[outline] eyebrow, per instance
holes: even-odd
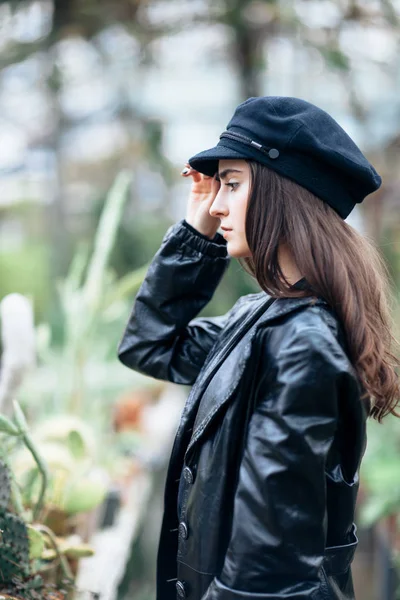
[[[219,173],[217,173],[217,178],[222,179],[224,179],[228,174],[233,173],[240,173],[244,172],[238,169],[231,168],[227,168]]]

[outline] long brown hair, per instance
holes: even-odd
[[[341,218],[332,207],[298,184],[255,161],[249,161],[251,184],[246,219],[246,238],[253,256],[240,259],[242,266],[255,277],[261,288],[272,297],[321,296],[329,303],[338,317],[345,334],[348,353],[364,391],[361,398],[370,400],[369,415],[380,422],[389,413],[400,416],[395,410],[400,400],[399,358],[393,352],[393,345],[400,347],[399,343],[392,333],[394,326],[391,314],[394,297],[391,280],[387,266],[378,248],[372,240],[358,232]],[[292,255],[298,269],[311,287],[311,291],[291,289],[278,263],[278,250],[281,243],[285,243]]]

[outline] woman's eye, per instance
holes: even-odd
[[[227,183],[224,185],[229,186],[230,186],[232,190],[235,190],[236,188],[239,184],[238,182],[234,182],[230,183]]]

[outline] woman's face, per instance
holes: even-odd
[[[227,240],[227,251],[230,256],[238,258],[252,256],[247,243],[245,232],[245,219],[250,186],[250,169],[248,164],[245,160],[227,159],[219,161],[219,165],[218,172],[215,177],[221,182],[220,188],[209,210],[211,216],[219,218],[221,222],[220,227],[228,229],[228,231],[223,231],[224,238]]]

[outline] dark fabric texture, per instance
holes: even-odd
[[[292,97],[267,96],[249,98],[238,106],[216,146],[198,153],[187,161],[195,169],[205,174],[213,176],[218,170],[218,161],[224,159],[251,159],[266,165],[284,176],[297,182],[334,208],[343,219],[347,217],[357,203],[361,203],[365,197],[379,188],[382,179],[355,143],[339,124],[327,112],[304,100]]]
[[[164,510],[157,559],[157,600],[333,600],[354,600],[351,564],[358,543],[354,518],[361,460],[366,446],[366,410],[360,400],[361,392],[356,373],[347,356],[343,331],[337,316],[322,297],[286,298],[273,299],[263,292],[242,296],[229,312],[219,317],[196,317],[211,298],[229,263],[225,240],[218,235],[209,241],[183,220],[173,225],[168,231],[140,289],[118,348],[119,359],[128,367],[157,378],[191,386],[172,448],[165,487]],[[303,277],[294,286],[306,290],[309,284]]]

